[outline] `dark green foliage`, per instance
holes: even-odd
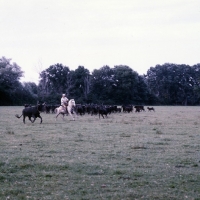
[[[62,93],[66,93],[67,97],[76,99],[76,102],[81,103],[115,104],[119,104],[148,103],[148,90],[143,78],[139,76],[136,72],[131,69],[130,67],[121,65],[111,68],[108,66],[104,66],[98,70],[96,68],[90,75],[89,71],[82,66],[80,66],[74,71],[69,71],[68,67],[64,67],[60,64],[55,64],[57,65],[51,66],[40,74],[41,78],[39,85],[39,98],[45,101],[49,100],[52,102],[59,102],[60,97]]]
[[[73,84],[72,88],[70,92],[70,96],[75,99],[76,99],[76,101],[81,103],[88,102],[88,97],[90,90],[90,80],[91,76],[89,70],[84,68],[83,66],[79,66],[74,72],[72,77],[73,83]]]
[[[191,67],[187,65],[179,65],[167,63],[163,65],[156,65],[156,67],[152,67],[148,70],[146,78],[147,79],[148,87],[151,93],[155,95],[159,100],[161,104],[166,105],[191,105],[198,104],[199,102],[199,98],[198,94],[199,88],[199,80],[198,80],[200,76],[199,71],[199,65],[197,65],[193,67]]]
[[[148,90],[146,85],[142,77],[140,76],[134,71],[129,67],[124,65],[118,65],[120,66],[116,66],[113,68],[108,67],[110,66],[105,66],[101,68],[98,70],[94,70],[91,77],[91,94],[93,101],[94,102],[108,104],[128,104],[147,103],[148,95]],[[146,91],[143,94],[142,91]]]
[[[72,86],[71,73],[68,67],[66,67],[61,64],[57,64],[51,66],[47,69],[41,72],[40,75],[41,79],[38,86],[38,91],[39,91],[38,95],[40,100],[46,101],[51,96],[52,99],[53,97],[53,100],[57,100],[59,94],[60,97],[62,93],[66,93],[68,95],[70,90]]]
[[[27,83],[24,85],[21,84],[20,79],[23,75],[23,71],[21,71],[21,68],[15,63],[11,63],[11,59],[6,59],[5,57],[1,57],[3,58],[0,58],[0,105],[22,105],[28,102],[29,103],[36,103],[37,95],[37,87],[35,83]]]
[[[99,69],[95,69],[91,74],[84,66],[80,66],[75,70],[70,70],[69,67],[58,64],[52,65],[48,68],[40,73],[40,81],[38,85],[37,84],[29,82],[21,84],[20,79],[23,75],[20,67],[15,63],[11,63],[11,59],[7,59],[3,56],[0,60],[0,105],[11,105],[36,104],[37,100],[47,102],[47,104],[59,104],[62,93],[65,93],[69,99],[74,98],[77,103],[117,104],[118,105],[126,104],[139,105],[193,105],[198,105],[200,101],[200,63],[192,66],[182,64],[180,65],[168,63],[152,67],[148,70],[146,75],[141,76],[131,68],[125,65],[118,65],[111,68],[106,65]]]

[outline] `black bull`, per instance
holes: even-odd
[[[37,117],[41,119],[40,123],[42,123],[42,117],[40,116],[40,112],[38,112],[42,110],[42,105],[36,105],[38,106],[27,107],[22,110],[22,112],[21,116],[17,115],[14,115],[18,118],[20,118],[23,114],[23,121],[25,125],[25,118],[28,117],[31,122],[34,123],[34,121],[35,121]],[[33,120],[31,120],[31,117],[33,117]]]

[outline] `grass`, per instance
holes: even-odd
[[[55,115],[42,113],[43,123],[39,124],[40,120],[37,118],[33,125],[28,119],[24,125],[22,119],[18,119],[14,116],[21,113],[22,107],[0,107],[0,199],[76,199],[111,199],[115,200],[120,199],[191,199],[196,200],[200,199],[200,126],[199,128],[200,111],[200,107],[168,107],[161,106],[155,108],[156,112],[126,113],[114,113],[104,119],[100,119],[96,116],[87,115],[78,117],[76,121],[71,121],[70,117],[66,116],[64,122],[61,117],[55,122]]]

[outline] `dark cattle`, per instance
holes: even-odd
[[[84,115],[85,114],[85,110],[86,110],[84,105],[78,104],[76,104],[76,110],[77,114]]]
[[[100,106],[98,109],[99,117],[99,119],[101,115],[104,119],[104,114],[107,118],[107,115],[109,111],[109,109],[103,106]]]
[[[123,112],[128,112],[129,113],[133,111],[133,106],[131,105],[123,106],[125,105],[122,106]]]
[[[142,106],[138,105],[133,107],[136,109],[135,112],[145,111],[144,106]]]
[[[42,112],[46,112],[46,106],[48,106],[45,102],[43,103],[38,103],[37,105],[41,106],[40,107],[40,111]]]
[[[51,113],[55,113],[55,109],[60,105],[51,105],[51,110],[50,108],[51,112]]]
[[[117,112],[121,112],[122,109],[121,108],[117,108]]]
[[[58,105],[52,105],[44,103],[42,105],[43,107],[41,111],[42,112],[44,112],[48,114],[51,113],[55,113],[55,109],[60,106]]]
[[[46,113],[50,113],[51,109],[51,105],[45,105],[45,109]]]
[[[113,107],[111,106],[105,106],[103,107],[107,110],[107,114],[112,114],[110,113],[114,112]]]
[[[41,119],[40,123],[42,123],[42,117],[40,116],[40,112],[43,108],[43,106],[41,105],[36,105],[38,106],[27,107],[22,110],[22,115],[21,116],[17,115],[14,115],[18,118],[22,118],[21,117],[23,114],[23,121],[25,125],[25,118],[28,117],[31,122],[34,123],[34,121],[35,121],[37,117]],[[31,117],[33,117],[33,120],[31,120]]]
[[[118,112],[118,109],[116,105],[112,106],[114,107],[114,112]]]
[[[89,114],[91,113],[92,107],[90,104],[86,104],[85,107],[85,112]]]
[[[99,106],[97,105],[91,105],[90,109],[91,107],[91,115],[97,115],[98,114]]]
[[[140,108],[136,107],[135,110],[135,112],[140,112],[141,111]]]
[[[109,105],[110,113],[108,114],[112,113],[117,112],[117,106],[115,105],[111,105],[110,107]]]
[[[155,113],[155,109],[152,107],[147,107],[148,111],[154,111]]]
[[[25,109],[27,107],[31,107],[31,104],[24,104]]]

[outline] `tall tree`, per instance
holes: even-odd
[[[15,84],[18,83],[23,74],[23,72],[19,66],[15,63],[12,63],[11,65],[11,59],[6,59],[5,57],[1,57],[3,58],[0,58],[0,89],[3,90],[7,90],[9,93],[9,90],[11,90],[15,88]]]
[[[119,66],[114,66],[114,68],[110,68],[109,66],[105,66],[101,68],[98,70],[94,70],[92,74],[91,88],[91,92],[93,96],[93,101],[95,102],[111,104],[135,104],[140,102],[146,102],[146,99],[142,99],[145,97],[143,96],[141,91],[145,91],[147,88],[143,78],[142,78],[133,70],[129,67],[125,65],[117,65]]]
[[[0,59],[0,97],[1,95],[0,101],[0,105],[15,105],[20,96],[17,92],[18,90],[22,90],[22,86],[19,80],[23,76],[23,72],[19,66],[15,63],[11,63],[11,59],[8,59],[4,57],[3,57],[1,58]]]
[[[152,67],[148,70],[147,75],[147,80],[149,89],[152,94],[156,95],[162,104],[181,104],[183,105],[192,104],[193,98],[194,97],[193,92],[193,87],[195,83],[194,75],[194,71],[190,66],[186,65],[179,65],[167,63],[163,65],[158,65],[157,64],[155,68]]]
[[[89,70],[84,68],[84,66],[79,66],[74,72],[72,77],[73,81],[73,89],[71,91],[70,95],[72,95],[76,100],[76,101],[80,103],[87,102],[88,98],[88,95],[90,91],[90,78],[91,76]]]
[[[197,64],[192,66],[194,73],[194,79],[195,81],[193,89],[194,95],[194,104],[200,104],[200,64]]]
[[[112,92],[114,82],[113,77],[113,69],[112,69],[108,66],[104,66],[98,70],[96,69],[92,72],[91,83],[91,87],[90,96],[92,96],[92,101],[98,103],[112,103]]]
[[[33,82],[27,82],[23,83],[24,90],[28,91],[26,92],[30,94],[30,96],[32,96],[35,102],[36,102],[36,101],[38,97],[38,89],[37,85]]]
[[[139,77],[137,73],[128,66],[124,65],[117,65],[119,66],[115,66],[113,70],[114,72],[114,77],[113,77],[115,89],[115,99],[116,103],[120,103],[131,104],[136,103],[138,100],[138,96],[137,96]]]
[[[38,88],[39,88],[39,98],[46,101],[51,101],[53,102],[58,101],[62,93],[66,93],[67,97],[68,96],[70,95],[70,91],[73,86],[72,77],[71,73],[68,67],[64,66],[61,64],[54,64],[56,65],[52,65],[47,69],[45,70],[40,73],[40,80]]]

